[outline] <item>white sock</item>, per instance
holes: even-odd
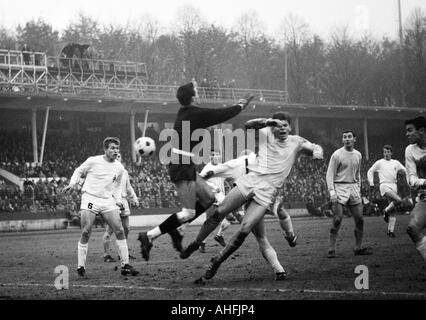
[[[292,221],[289,215],[288,217],[284,219],[280,219],[279,221],[281,228],[284,232],[286,236],[292,236],[294,233],[292,222]]]
[[[231,223],[226,219],[225,219],[221,222],[220,227],[217,233],[217,236],[223,236],[224,231],[229,227]]]
[[[386,212],[390,212],[394,207],[395,209],[395,205],[394,202],[391,202],[384,210]]]
[[[147,232],[147,235],[150,240],[151,241],[155,239],[161,235],[162,235],[162,233],[159,227],[158,226],[152,229]]]
[[[388,230],[388,231],[393,232],[394,232],[395,225],[396,221],[396,217],[392,216],[393,217],[389,217]]]
[[[416,243],[416,248],[419,252],[425,261],[426,261],[426,236],[423,236],[422,240]]]
[[[124,265],[129,263],[129,257],[127,241],[125,239],[121,240],[118,240],[117,238],[116,242],[118,249],[121,261],[121,266],[123,267]]]
[[[83,267],[85,268],[86,260],[88,249],[88,243],[86,244],[81,244],[79,240],[78,245],[78,268]]]
[[[268,248],[262,251],[262,254],[265,259],[266,259],[273,269],[275,273],[277,273],[284,272],[284,268],[282,266],[279,261],[275,250],[271,247]]]

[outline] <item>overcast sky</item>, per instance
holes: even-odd
[[[61,31],[72,21],[76,21],[79,12],[83,12],[103,24],[119,24],[123,26],[129,21],[137,21],[146,14],[150,14],[159,21],[162,26],[167,27],[176,17],[178,9],[188,4],[200,10],[201,15],[208,21],[225,27],[230,28],[241,15],[249,11],[255,11],[267,27],[266,32],[271,35],[275,33],[283,20],[290,13],[304,20],[310,27],[311,31],[326,38],[336,26],[348,25],[355,37],[367,30],[374,36],[380,38],[384,35],[396,38],[398,27],[398,0],[250,0],[106,0],[21,0],[17,1],[7,0],[0,0],[0,25],[10,28],[14,28],[19,24],[23,25],[27,21],[41,17],[55,29]],[[426,0],[401,0],[403,20],[407,17],[415,7],[420,7],[426,14]]]

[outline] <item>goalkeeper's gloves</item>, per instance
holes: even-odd
[[[250,96],[246,99],[240,99],[237,104],[238,105],[242,108],[243,111],[248,105],[254,97],[255,96]]]

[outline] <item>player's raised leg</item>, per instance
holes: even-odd
[[[257,203],[256,201],[252,200],[249,205],[240,227],[240,228],[234,235],[226,246],[219,254],[212,258],[211,262],[208,267],[204,275],[205,276],[195,281],[199,283],[214,277],[221,264],[233,253],[241,246],[247,236],[252,230],[257,223],[265,216],[266,208]]]
[[[175,183],[177,192],[183,208],[180,212],[173,214],[158,226],[146,232],[141,232],[138,238],[141,242],[142,255],[145,260],[149,260],[149,253],[152,246],[152,241],[163,234],[173,232],[181,225],[194,219],[203,213],[213,204],[215,199],[210,187],[207,184],[199,175],[196,175],[196,180],[194,181],[182,180]],[[173,240],[181,243],[182,237],[179,232],[180,238]]]
[[[183,250],[180,256],[183,260],[187,258],[194,252],[198,249],[201,244],[216,228],[220,223],[226,216],[228,214],[234,210],[238,209],[241,205],[247,202],[247,198],[239,191],[238,187],[234,187],[226,196],[222,203],[218,206],[213,214],[206,219],[201,228],[195,240],[188,245],[188,247]]]
[[[282,201],[278,206],[276,214],[279,220],[279,223],[281,228],[284,232],[284,236],[288,243],[290,247],[295,247],[297,244],[297,236],[294,231],[292,221],[290,216],[288,212],[284,209],[284,205]]]
[[[385,218],[385,222],[387,219],[388,227],[387,235],[391,237],[395,237],[394,230],[396,222],[396,212],[397,208],[401,205],[402,201],[401,197],[394,191],[392,190],[388,190],[385,194],[386,197],[390,203],[384,210]]]
[[[231,224],[230,220],[234,217],[233,216],[231,213],[227,215],[225,219],[223,219],[215,236],[214,239],[217,242],[222,246],[225,247],[226,245],[226,243],[223,236],[224,232]]]
[[[82,231],[80,239],[78,243],[78,264],[77,271],[80,277],[86,277],[85,268],[86,270],[86,261],[88,249],[88,241],[89,241],[93,225],[96,217],[95,213],[89,210],[81,209],[81,227]]]

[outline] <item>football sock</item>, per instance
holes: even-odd
[[[107,232],[106,231],[103,237],[104,256],[108,255],[110,254],[110,250],[111,236],[107,234]]]
[[[116,242],[118,249],[121,261],[121,267],[125,266],[124,265],[129,263],[129,255],[127,242],[125,239],[121,240],[118,240],[117,238]]]
[[[394,216],[390,217],[389,216],[388,231],[393,232],[394,232],[394,230],[396,222],[396,217]]]
[[[148,233],[148,237],[153,236],[154,239],[154,235],[158,234],[160,231],[160,235],[166,233],[170,232],[171,230],[176,229],[182,224],[179,220],[177,216],[177,213],[175,213],[171,215],[164,221],[158,226],[159,230],[154,231],[150,234],[151,229]],[[159,235],[155,236],[158,237],[158,236]]]
[[[221,219],[217,213],[214,213],[213,215],[206,219],[206,220],[201,227],[195,241],[196,242],[200,244],[202,242],[214,231],[221,221]]]
[[[218,254],[217,259],[218,262],[221,263],[224,261],[234,252],[241,246],[248,234],[238,231],[231,239],[225,248]]]
[[[161,235],[163,234],[163,233],[160,228],[161,227],[161,223],[160,226],[158,226],[152,229],[147,232],[147,235],[150,240],[151,241],[155,239]]]
[[[356,249],[360,249],[362,244],[363,236],[363,230],[361,229],[356,229],[354,230],[355,240],[355,247]]]
[[[279,221],[281,228],[284,232],[286,236],[290,236],[294,235],[294,232],[291,218],[289,216],[284,219],[280,219]]]
[[[81,267],[85,267],[87,254],[88,250],[88,243],[86,244],[81,244],[79,241],[78,243],[78,268]]]
[[[329,251],[337,249],[336,248],[336,243],[338,231],[337,230],[332,228],[331,230],[330,228],[329,239]]]
[[[395,205],[393,201],[384,209],[384,212],[389,212],[396,207],[395,206]]]
[[[284,272],[284,269],[280,263],[278,259],[276,251],[271,247],[269,247],[263,250],[261,248],[261,252],[263,256],[268,262],[271,266],[273,269],[275,273],[279,273]]]
[[[221,223],[219,229],[217,233],[217,236],[223,236],[224,231],[229,227],[231,223],[226,219],[224,219]]]
[[[423,236],[422,240],[416,243],[416,248],[419,252],[425,261],[426,259],[426,236]]]

